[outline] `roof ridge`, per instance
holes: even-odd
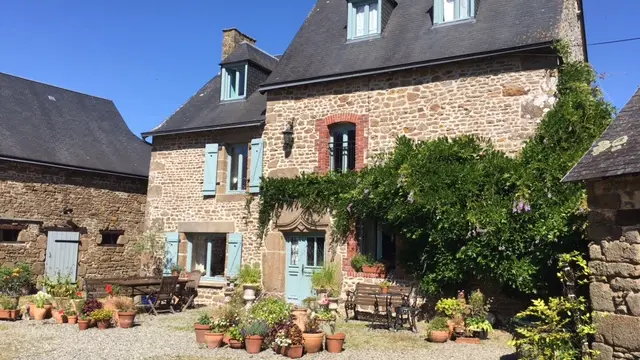
[[[244,41],[240,44],[244,44],[243,43],[251,46],[257,50],[274,59],[277,61],[279,61],[279,59],[273,55],[272,55],[264,50],[256,46],[256,45],[246,41]]]
[[[98,99],[108,101],[113,103],[114,100],[103,97],[89,94],[75,90],[70,89],[44,82],[36,80],[31,79],[24,77],[2,72],[0,72],[0,75],[4,75],[23,80],[39,84],[58,89],[66,91],[75,93],[81,95]]]

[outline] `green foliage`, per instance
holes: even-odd
[[[466,326],[467,330],[472,331],[483,331],[489,333],[493,331],[493,328],[490,322],[485,319],[476,317],[473,317],[466,320]]]
[[[322,269],[314,271],[311,278],[311,284],[314,289],[322,289],[329,290],[331,294],[340,294],[341,287],[342,283],[341,278],[341,273],[340,269],[338,265],[334,263],[329,263],[324,265]]]
[[[441,298],[436,304],[435,308],[437,312],[449,318],[453,318],[457,315],[461,315],[464,313],[465,309],[464,305],[456,298]]]
[[[334,313],[330,310],[326,309],[323,309],[318,311],[312,316],[318,320],[323,321],[332,321],[336,319],[336,317]]]
[[[261,320],[253,320],[245,322],[241,325],[241,331],[243,338],[250,336],[258,336],[265,337],[269,332],[269,327],[265,321]]]
[[[296,178],[267,178],[262,182],[260,202],[259,228],[264,231],[281,210],[299,207],[307,219],[313,219],[311,215],[332,213],[334,236],[344,239],[354,228],[357,219],[376,219],[384,222],[403,237],[403,248],[398,256],[404,268],[420,279],[421,289],[430,295],[456,289],[472,278],[492,281],[504,287],[527,293],[547,293],[556,280],[552,270],[557,254],[584,249],[586,217],[585,191],[581,184],[563,183],[562,178],[576,163],[611,121],[614,111],[594,86],[595,74],[588,64],[577,62],[565,62],[559,70],[556,105],[544,117],[533,136],[515,159],[496,149],[486,140],[471,136],[464,136],[419,142],[400,137],[392,153],[379,157],[373,165],[358,172],[319,174],[304,174]],[[362,259],[357,259],[354,268],[362,268]],[[565,55],[566,46],[560,46],[559,53]]]
[[[25,264],[19,264],[15,267],[3,266],[0,267],[0,294],[12,296],[20,296],[23,290],[27,290],[33,283],[33,278],[30,265]]]
[[[244,285],[255,285],[260,284],[261,278],[261,271],[259,265],[247,265],[242,266],[239,272],[237,283]]]
[[[46,289],[47,293],[54,297],[67,297],[69,298],[74,297],[79,290],[77,283],[73,282],[70,275],[62,276],[59,272],[55,278],[45,277],[42,283],[43,287]]]
[[[448,319],[446,317],[438,316],[432,319],[429,323],[427,327],[428,331],[449,331]]]
[[[206,313],[202,313],[195,322],[199,325],[211,325],[212,323],[212,319],[210,315]]]
[[[272,327],[285,321],[290,319],[291,315],[291,305],[289,304],[283,299],[276,297],[263,297],[253,305],[249,311],[249,314],[252,318],[265,321],[270,327]]]
[[[243,339],[243,337],[240,329],[239,326],[234,326],[230,327],[227,333],[230,339],[238,341],[242,341]]]
[[[0,309],[3,310],[15,310],[17,307],[17,302],[15,298],[11,298],[7,296],[0,296]]]
[[[113,311],[104,309],[100,309],[93,311],[90,316],[94,320],[99,321],[106,320],[110,320],[113,316]]]
[[[370,255],[366,254],[357,254],[352,257],[351,264],[352,268],[356,271],[361,273],[363,266],[367,265],[371,266],[375,265],[375,261]]]
[[[390,281],[386,281],[386,280],[378,284],[380,288],[385,289],[383,288],[387,288],[387,289],[392,286],[392,283]]]
[[[51,299],[52,299],[51,295],[48,294],[41,291],[39,291],[33,298],[35,304],[37,308],[44,308],[45,305],[50,304],[51,304]]]
[[[467,304],[468,312],[470,317],[483,320],[486,319],[487,313],[489,310],[489,306],[486,302],[485,296],[481,292],[480,290],[474,290],[469,297],[468,306]]]

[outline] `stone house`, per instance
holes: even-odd
[[[600,351],[600,359],[640,359],[640,153],[640,88],[608,128],[566,177],[563,181],[582,181],[586,182],[589,210],[589,266],[592,271],[590,282],[590,295],[592,308],[596,312],[597,334],[593,348]]]
[[[223,102],[228,60],[222,62],[222,74],[211,81],[166,122],[146,135],[154,135],[146,222],[165,231],[169,248],[177,246],[178,261],[190,268],[210,268],[217,261],[221,276],[223,240],[227,239],[225,275],[229,275],[229,260],[262,264],[264,291],[283,294],[291,301],[298,302],[311,294],[309,274],[329,260],[340,264],[346,289],[352,289],[358,281],[377,283],[392,273],[357,273],[350,265],[353,255],[364,252],[387,266],[400,281],[401,264],[395,264],[397,237],[376,220],[365,220],[345,244],[331,239],[331,219],[321,213],[311,222],[295,210],[283,212],[263,239],[257,235],[258,189],[249,185],[259,183],[254,167],[267,177],[291,177],[302,173],[357,170],[367,166],[377,154],[391,151],[399,134],[421,140],[465,134],[475,134],[492,140],[498,148],[515,155],[554,103],[558,66],[563,62],[553,44],[562,38],[569,43],[573,58],[587,60],[581,0],[546,0],[540,3],[526,0],[318,0],[287,50],[256,88],[247,88],[248,98],[234,102]],[[230,171],[235,171],[226,152],[237,143],[251,144],[251,151],[245,150],[248,163],[246,192],[229,194]],[[231,29],[225,32],[223,57],[252,64],[247,55],[233,56],[228,44],[237,44],[251,50],[253,40]],[[217,172],[210,172],[207,157],[216,155]],[[239,117],[235,110],[221,120],[220,112],[243,107]],[[196,247],[212,255],[199,255],[200,263],[195,260]],[[238,239],[242,239],[240,253],[236,255]],[[285,143],[285,138],[292,135],[294,144]],[[256,164],[254,154],[263,156]],[[259,97],[262,106],[254,106]]]
[[[150,146],[131,133],[112,101],[9,75],[0,73],[0,265],[28,263],[39,278],[69,275],[72,279],[89,277],[134,275],[139,269],[138,255],[134,250],[134,241],[143,229],[150,150]]]

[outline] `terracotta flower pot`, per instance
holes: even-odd
[[[242,342],[238,340],[230,339],[229,340],[229,347],[232,349],[241,349],[242,347]]]
[[[33,305],[31,306],[30,307],[30,312],[32,313],[32,317],[36,320],[43,320],[46,318],[48,310],[45,308],[38,308]]]
[[[225,344],[229,344],[230,339],[229,335],[225,334],[223,336],[223,343]]]
[[[120,328],[126,328],[124,329],[130,328],[133,326],[136,314],[136,312],[119,312],[117,313],[118,317],[118,323]]]
[[[78,317],[76,316],[68,316],[68,323],[71,324],[76,324],[78,320]]]
[[[62,324],[67,322],[68,321],[67,316],[57,310],[52,310],[52,315],[54,318],[57,324]]]
[[[96,320],[98,329],[103,330],[107,329],[109,328],[111,324],[111,320],[110,319],[108,320],[98,320],[97,322]]]
[[[262,336],[247,336],[245,339],[245,343],[246,351],[250,354],[256,354],[260,352],[261,350],[264,339]]]
[[[280,355],[287,356],[287,347],[281,346],[274,343],[273,348],[273,349],[275,353]]]
[[[450,332],[448,331],[430,331],[428,335],[428,339],[430,342],[439,343],[444,343],[448,341],[450,337]]]
[[[301,358],[303,354],[303,346],[301,345],[290,345],[287,349],[287,356],[290,358],[294,359]]]
[[[216,348],[221,347],[224,334],[222,333],[212,333],[209,332],[205,333],[205,344],[206,342],[208,348],[213,349],[211,348]]]
[[[46,318],[50,317],[52,313],[52,308],[54,307],[50,304],[45,304],[44,307],[46,310],[47,311],[45,317],[46,315]]]
[[[0,310],[0,319],[5,320],[15,321],[16,319],[17,321],[20,316],[21,311],[20,309],[17,309],[13,310]]]
[[[389,288],[385,287],[381,288],[381,293],[384,294],[388,294],[388,292]]]
[[[210,331],[211,326],[209,325],[202,325],[195,323],[194,326],[196,337],[196,342],[199,344],[205,344],[205,334]]]
[[[90,322],[89,320],[78,320],[78,326],[80,331],[86,330],[89,328]]]
[[[326,350],[331,353],[338,353],[342,352],[343,347],[346,335],[343,333],[336,333],[338,334],[331,335],[327,334],[326,337]]]
[[[304,348],[307,353],[316,353],[322,351],[322,345],[324,337],[324,333],[323,332],[319,333],[303,333],[303,338]]]

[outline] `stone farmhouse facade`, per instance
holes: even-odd
[[[592,272],[590,283],[590,296],[598,331],[593,348],[600,351],[599,359],[640,359],[640,175],[640,92],[640,88],[613,122],[583,158],[565,178],[564,181],[584,181],[587,186],[588,204],[590,209],[588,235],[590,241],[589,248],[589,266]]]
[[[169,248],[175,249],[175,261],[189,269],[201,269],[211,276],[202,284],[206,302],[219,300],[227,278],[236,274],[239,264],[261,264],[264,292],[283,294],[294,303],[311,294],[308,278],[314,269],[329,261],[339,263],[346,289],[352,289],[357,282],[377,283],[387,277],[397,281],[407,280],[395,260],[396,245],[402,240],[371,219],[363,222],[345,244],[331,240],[331,217],[321,213],[311,222],[293,208],[283,212],[263,238],[257,232],[260,177],[292,177],[303,173],[358,170],[372,163],[376,155],[391,151],[399,135],[421,140],[472,134],[492,140],[496,147],[514,156],[533,133],[544,115],[554,104],[558,67],[563,61],[553,46],[558,39],[569,42],[572,57],[587,60],[581,0],[548,0],[541,2],[518,0],[412,0],[318,1],[283,56],[274,58],[254,47],[255,40],[234,29],[224,30],[222,70],[169,119],[144,136],[153,136],[146,224],[161,230]],[[368,254],[386,266],[386,272],[358,273],[351,266],[351,258],[358,253]],[[245,95],[226,100],[235,70],[245,67]],[[285,144],[284,131],[294,137],[292,148]],[[241,172],[240,181],[246,185],[240,190],[232,183]],[[244,170],[235,169],[240,161]]]
[[[130,132],[112,101],[1,73],[0,74],[0,265],[9,266],[19,263],[29,263],[40,281],[43,277],[70,276],[73,280],[87,277],[116,276],[131,276],[137,274],[140,267],[134,244],[143,230],[150,147]]]

